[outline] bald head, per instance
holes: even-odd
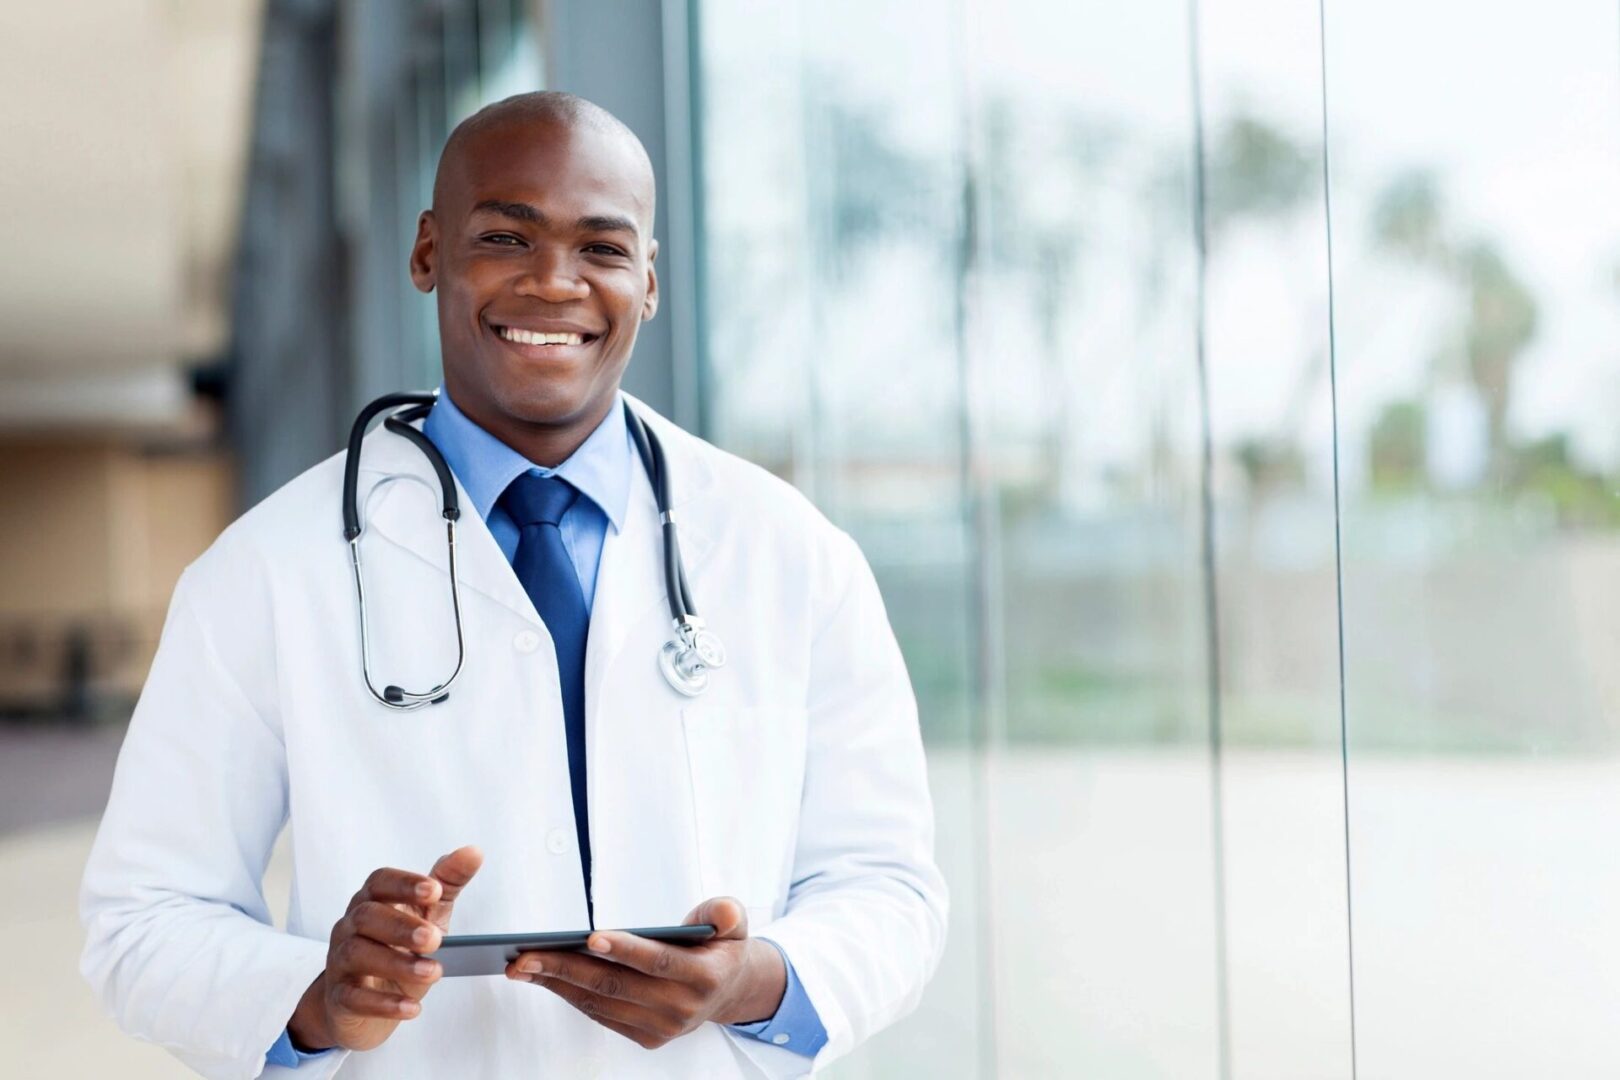
[[[540,91],[515,95],[481,109],[458,124],[446,141],[436,169],[432,207],[435,213],[441,213],[452,196],[453,189],[477,153],[476,148],[488,146],[496,150],[504,139],[528,131],[535,137],[551,136],[565,139],[580,135],[592,136],[611,143],[615,156],[635,187],[643,191],[646,202],[646,228],[650,236],[654,217],[656,193],[652,163],[642,143],[631,129],[607,110],[580,96],[560,91]]]
[[[457,126],[440,157],[431,209],[420,214],[409,269],[416,288],[436,295],[444,389],[468,417],[537,464],[554,465],[566,459],[611,409],[641,323],[653,317],[658,307],[657,241],[653,236],[655,184],[647,153],[630,129],[599,106],[569,94],[549,92],[519,95],[489,106]]]

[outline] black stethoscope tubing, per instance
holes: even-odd
[[[399,392],[381,396],[361,409],[350,430],[345,460],[342,501],[343,535],[350,549],[359,613],[363,676],[368,689],[377,702],[402,711],[442,702],[462,669],[465,653],[455,561],[455,525],[461,514],[453,475],[441,452],[414,423],[426,417],[437,401],[437,392]],[[379,693],[370,676],[369,638],[359,544],[363,530],[358,505],[358,476],[363,442],[373,418],[388,409],[399,409],[384,419],[384,427],[414,444],[425,455],[437,477],[441,494],[441,516],[446,523],[449,576],[458,650],[456,665],[449,677],[426,692],[413,692],[389,684]],[[662,561],[668,604],[679,638],[666,645],[660,662],[672,687],[692,697],[707,687],[706,668],[724,664],[724,648],[704,630],[691,599],[670,504],[667,461],[661,443],[626,401],[623,406],[628,428],[654,492],[662,533]],[[688,672],[686,684],[672,669]]]

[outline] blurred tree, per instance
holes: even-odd
[[[1386,251],[1399,254],[1418,263],[1439,266],[1447,265],[1450,257],[1444,233],[1442,204],[1438,183],[1432,172],[1424,169],[1412,169],[1394,176],[1374,200],[1371,229],[1376,245]]]
[[[1425,405],[1417,401],[1396,401],[1385,406],[1373,424],[1368,441],[1372,487],[1383,490],[1409,490],[1423,486],[1425,479],[1427,419]]]
[[[1205,191],[1207,259],[1215,265],[1242,226],[1284,225],[1302,212],[1314,208],[1321,189],[1320,149],[1296,141],[1282,128],[1249,111],[1239,111],[1220,129],[1208,154],[1205,169]],[[1255,433],[1234,446],[1236,465],[1248,484],[1248,509],[1255,512],[1271,494],[1306,483],[1306,467],[1297,439],[1313,400],[1313,392],[1327,376],[1327,354],[1322,348],[1293,368],[1293,384],[1275,424],[1262,433]]]
[[[1469,376],[1486,405],[1489,419],[1489,442],[1493,471],[1502,476],[1508,469],[1511,450],[1507,425],[1514,363],[1534,337],[1538,319],[1534,297],[1490,241],[1476,241],[1461,252],[1460,269],[1469,290],[1469,321],[1465,334]]]
[[[1252,437],[1238,441],[1234,448],[1234,456],[1246,481],[1254,503],[1259,503],[1273,492],[1303,486],[1307,478],[1306,464],[1298,447],[1291,441],[1275,438]]]
[[[1028,102],[995,95],[986,101],[980,119],[978,207],[983,227],[973,239],[991,277],[1005,282],[1018,281],[1028,304],[1037,342],[1044,409],[1029,431],[1018,433],[1033,451],[1036,472],[1020,481],[1012,476],[996,476],[1005,497],[1021,482],[1031,486],[1034,498],[1008,498],[1001,508],[1010,522],[1022,511],[1031,518],[1052,512],[1065,485],[1064,472],[1074,459],[1069,446],[1077,434],[1068,372],[1076,361],[1065,327],[1084,295],[1081,279],[1096,202],[1095,195],[1118,164],[1117,150],[1125,144],[1117,133],[1078,113],[1032,109]],[[1005,445],[1012,460],[1017,450]]]
[[[1487,410],[1490,474],[1508,482],[1523,470],[1513,469],[1514,452],[1507,423],[1511,407],[1515,363],[1534,338],[1539,313],[1533,293],[1490,238],[1456,239],[1435,176],[1427,169],[1412,169],[1393,176],[1374,200],[1371,227],[1375,248],[1428,269],[1461,291],[1465,323],[1453,340],[1460,340],[1467,378]],[[1443,348],[1431,359],[1431,378],[1439,378],[1451,351]]]
[[[1206,219],[1211,247],[1217,242],[1216,233],[1243,219],[1281,219],[1294,212],[1319,190],[1318,153],[1294,142],[1283,131],[1252,115],[1239,115],[1232,118],[1221,131],[1206,164]]]
[[[938,232],[932,227],[940,218],[941,200],[949,200],[952,193],[940,190],[938,178],[945,171],[903,150],[882,119],[871,109],[833,97],[812,104],[818,114],[816,125],[824,137],[823,157],[816,165],[830,185],[831,253],[835,267],[842,273],[868,245],[895,234],[907,234],[914,238]],[[950,247],[955,239],[941,236],[941,242]]]

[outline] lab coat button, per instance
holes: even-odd
[[[540,644],[540,636],[534,631],[525,629],[517,634],[513,640],[513,646],[519,653],[530,654],[536,651]]]
[[[785,1033],[778,1033],[772,1037],[771,1042],[776,1045],[784,1045],[790,1041],[790,1036]]]
[[[546,848],[554,855],[564,854],[569,848],[567,831],[561,827],[552,828],[546,835]]]

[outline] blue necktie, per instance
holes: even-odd
[[[588,910],[591,906],[590,888],[591,868],[587,801],[584,674],[589,618],[578,575],[560,534],[559,522],[580,493],[563,479],[526,473],[514,479],[499,501],[520,530],[519,542],[513,560],[513,568],[553,639],[560,679],[573,807]]]

